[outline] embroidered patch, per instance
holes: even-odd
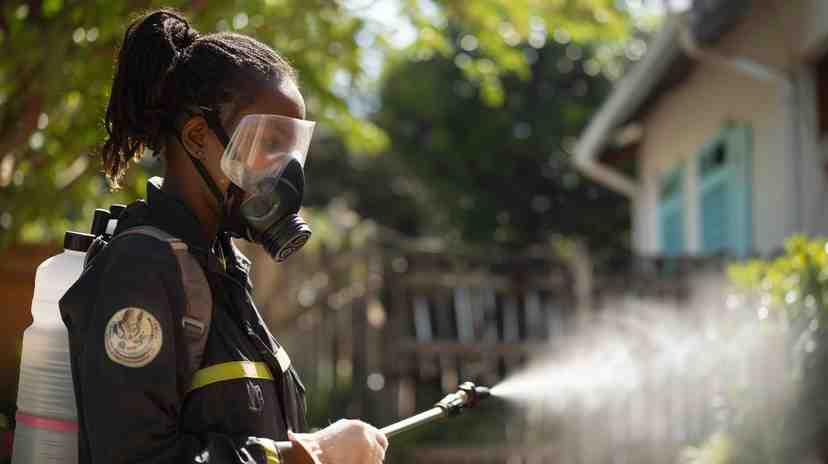
[[[150,313],[143,309],[135,307],[128,307],[118,311],[110,318],[105,330],[105,346],[108,357],[114,362],[127,367],[143,367],[150,363],[160,352],[163,342],[163,336],[161,326],[157,319]]]

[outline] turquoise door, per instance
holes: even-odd
[[[700,207],[701,247],[702,254],[715,254],[722,253],[740,257],[747,256],[752,250],[751,180],[752,176],[751,153],[751,132],[747,126],[735,125],[723,130],[720,135],[703,149],[698,159]]]
[[[683,187],[684,177],[684,171],[683,166],[675,169],[662,179],[660,189],[659,212],[660,245],[662,254],[666,256],[677,256],[685,253],[685,224]]]

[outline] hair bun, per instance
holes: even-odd
[[[164,24],[167,29],[172,40],[177,50],[181,51],[187,48],[191,45],[198,39],[200,35],[197,30],[191,27],[188,21],[184,18],[174,14],[170,14]]]
[[[162,9],[146,16],[141,23],[141,27],[151,27],[153,31],[161,33],[163,37],[170,41],[173,49],[179,52],[187,48],[195,42],[200,36],[199,32],[191,26],[188,20],[180,14],[174,11],[166,9]]]

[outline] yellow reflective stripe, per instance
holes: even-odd
[[[266,460],[267,464],[280,464],[280,462],[279,457],[277,452],[266,448],[265,451]]]
[[[281,464],[280,455],[276,443],[272,440],[264,438],[252,437],[249,436],[245,446],[258,445],[264,451],[265,459],[265,464]]]
[[[193,377],[188,393],[199,388],[218,382],[240,379],[251,379],[274,380],[273,376],[266,364],[261,362],[239,361],[216,364],[196,371]]]
[[[259,444],[263,447],[265,451],[266,461],[267,464],[279,464],[281,463],[278,451],[275,445],[272,441],[266,440],[262,440]]]

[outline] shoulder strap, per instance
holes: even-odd
[[[212,317],[213,298],[209,284],[203,269],[196,259],[189,252],[188,245],[183,241],[156,227],[145,225],[141,225],[124,230],[113,237],[112,241],[121,237],[132,235],[146,235],[161,241],[168,243],[177,260],[186,300],[186,304],[181,322],[183,331],[185,335],[191,373],[195,373],[201,366]]]

